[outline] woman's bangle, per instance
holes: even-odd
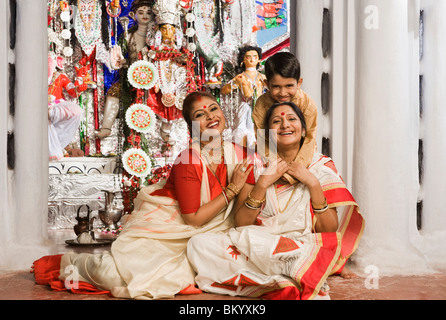
[[[229,206],[229,201],[225,191],[225,189],[223,189],[222,192],[222,194],[225,200],[227,206],[228,204]]]
[[[233,199],[235,196],[236,195],[231,195],[227,193],[227,188],[223,188],[223,191],[225,195],[228,202],[228,203],[233,200]]]
[[[266,198],[264,198],[261,200],[259,200],[252,198],[252,196],[251,192],[249,192],[247,200],[249,203],[255,206],[261,207],[266,200]]]
[[[240,193],[240,189],[233,183],[230,183],[226,188],[226,189],[232,191],[230,192],[234,193],[234,196],[236,196]]]
[[[248,209],[253,210],[257,210],[261,208],[261,206],[257,207],[256,206],[252,206],[252,205],[247,202],[249,201],[245,201],[245,205]]]
[[[321,205],[317,205],[312,202],[311,203],[313,207],[314,210],[322,210],[326,208],[327,206],[327,200],[324,196],[324,203]]]
[[[328,205],[327,204],[324,208],[320,209],[314,209],[313,207],[313,212],[316,214],[321,214],[325,212],[329,209]]]

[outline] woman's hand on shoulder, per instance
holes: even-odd
[[[259,178],[258,183],[260,185],[265,188],[267,188],[281,178],[288,170],[288,164],[283,159],[279,158],[277,158],[277,159],[269,163],[268,166]]]
[[[297,180],[301,182],[305,185],[309,187],[313,186],[316,184],[320,184],[319,180],[302,164],[298,162],[292,162],[287,166],[289,167],[287,173],[289,174]]]

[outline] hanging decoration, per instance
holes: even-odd
[[[150,160],[147,154],[143,150],[136,148],[130,148],[123,154],[122,158],[122,162],[125,170],[131,175],[135,176],[139,178],[145,178],[150,174],[152,169]]]
[[[89,56],[93,51],[98,44],[102,41],[101,36],[101,10],[100,6],[96,0],[78,0],[78,10],[75,21],[75,32],[84,52]]]
[[[283,13],[289,14],[289,0],[120,0],[48,0],[48,50],[67,59],[65,69],[71,80],[80,77],[89,88],[76,100],[85,112],[79,130],[79,135],[73,143],[79,143],[87,156],[117,156],[116,163],[122,174],[122,196],[125,202],[125,213],[131,213],[134,198],[142,186],[155,183],[168,177],[173,159],[188,142],[187,127],[181,116],[184,98],[191,92],[198,90],[207,90],[215,95],[228,116],[227,121],[231,128],[237,103],[234,97],[221,95],[220,90],[233,75],[237,53],[242,45],[249,43],[255,45],[261,38],[267,45],[259,45],[268,53],[273,53],[288,45],[281,37],[265,38],[265,33],[282,30],[289,19],[280,20]],[[120,100],[114,126],[110,126],[110,135],[100,141],[93,134],[106,117],[106,94],[114,82],[119,84],[116,97]],[[144,41],[136,59],[132,52],[139,22],[129,13],[143,3],[152,9],[144,47]],[[110,50],[111,46],[119,46],[122,50],[124,65],[120,70],[110,69]],[[161,41],[163,37],[157,27],[166,23],[176,27],[170,42]],[[259,10],[259,5],[267,11],[274,8],[275,22]]]
[[[192,8],[194,1],[192,0],[179,0],[179,3],[181,7],[185,10],[188,10]]]
[[[151,62],[140,60],[133,63],[128,70],[128,79],[131,85],[135,88],[140,89],[144,89],[148,90],[154,86],[158,80],[156,68]]]
[[[135,130],[136,132],[143,133],[147,134],[153,131],[156,127],[156,118],[155,114],[147,105],[141,104],[133,104],[126,112],[126,122],[129,128]]]

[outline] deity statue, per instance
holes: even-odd
[[[60,160],[68,152],[70,156],[84,156],[80,149],[73,149],[68,146],[73,139],[79,127],[82,110],[77,104],[64,98],[64,89],[71,98],[77,98],[81,92],[85,91],[88,87],[87,83],[83,83],[82,77],[77,77],[74,85],[63,71],[63,57],[56,57],[54,53],[49,52],[48,57],[48,114],[49,160]]]
[[[131,9],[128,16],[135,21],[134,26],[127,31],[128,23],[124,21],[124,32],[119,41],[119,45],[112,47],[110,51],[111,68],[114,70],[122,70],[121,74],[122,80],[126,78],[126,72],[129,66],[139,60],[148,60],[147,55],[149,51],[147,41],[150,34],[153,33],[154,24],[152,10],[153,0],[135,0],[131,5]],[[108,91],[105,103],[103,120],[101,128],[95,132],[96,136],[102,139],[110,135],[112,126],[118,114],[120,106],[120,100],[122,91],[121,88],[123,83],[127,92],[131,89],[126,87],[126,83],[122,81],[117,81],[112,85]],[[126,108],[130,103],[126,103]]]
[[[158,0],[153,8],[156,21],[156,32],[150,42],[149,60],[155,65],[158,75],[158,80],[154,88],[150,89],[147,104],[161,119],[161,136],[164,142],[168,144],[172,142],[170,134],[172,125],[175,120],[182,119],[182,107],[183,101],[188,93],[196,90],[194,71],[193,54],[183,47],[183,34],[180,27],[181,7],[178,1],[174,0]]]
[[[234,134],[235,141],[246,146],[253,148],[256,141],[255,137],[254,126],[252,119],[252,110],[258,97],[264,93],[267,88],[265,75],[258,71],[262,57],[262,51],[259,47],[247,45],[241,48],[238,55],[238,61],[241,72],[236,76],[227,84],[222,87],[221,92],[224,96],[230,94],[237,89],[241,103],[235,115],[234,124],[235,131]]]

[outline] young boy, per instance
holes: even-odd
[[[265,64],[265,69],[266,81],[269,91],[264,94],[257,100],[252,116],[254,122],[255,130],[259,138],[264,138],[262,134],[256,130],[260,129],[264,129],[264,121],[268,108],[274,104],[280,102],[293,102],[300,108],[304,115],[307,127],[305,139],[304,143],[299,152],[295,161],[302,163],[306,167],[310,166],[316,146],[317,116],[317,107],[314,101],[300,88],[303,80],[300,73],[300,64],[297,58],[292,54],[288,52],[281,52],[274,55],[267,60]],[[288,175],[283,176],[293,185],[296,181]]]

